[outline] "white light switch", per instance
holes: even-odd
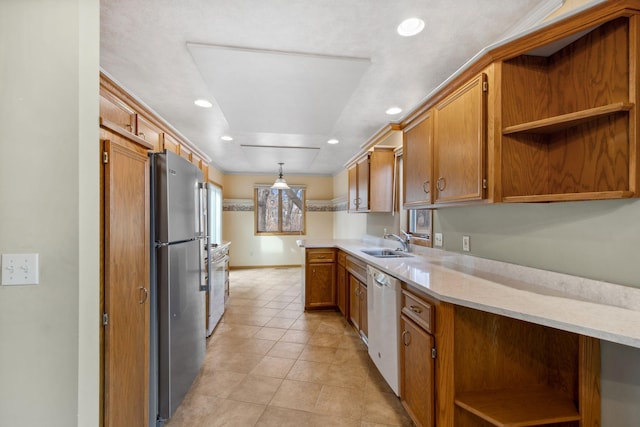
[[[435,246],[440,247],[444,246],[443,245],[443,234],[441,233],[435,233],[435,238],[434,242]]]
[[[2,254],[2,285],[18,285],[39,284],[39,277],[38,254]]]

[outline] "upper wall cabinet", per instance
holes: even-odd
[[[139,145],[151,151],[160,151],[167,150],[172,151],[197,165],[203,172],[205,179],[208,179],[208,165],[205,155],[199,150],[181,137],[177,136],[167,123],[142,104],[133,96],[126,92],[104,74],[100,72],[100,126],[105,129]]]
[[[616,18],[590,31],[579,33],[580,37],[555,52],[545,52],[541,49],[502,62],[502,196],[504,202],[528,202],[622,198],[637,195],[637,161],[636,109],[638,53],[638,16]]]
[[[432,112],[428,111],[424,116],[403,130],[403,180],[404,184],[403,189],[403,208],[410,209],[423,207],[432,204],[432,178],[431,174],[432,168]]]
[[[160,151],[161,138],[160,136],[162,132],[160,129],[149,120],[143,116],[139,115],[137,117],[137,134],[139,137],[153,145],[153,151]]]
[[[486,94],[488,89],[487,76],[484,72],[469,81],[434,107],[434,187],[436,204],[482,200],[485,196],[486,181],[485,168],[486,142]]]
[[[349,212],[393,212],[394,166],[395,155],[393,149],[389,148],[376,148],[348,169],[349,205]]]
[[[111,123],[111,124],[131,133],[136,133],[136,112],[121,100],[112,94],[101,88],[100,91],[100,116],[103,121],[105,120]]]

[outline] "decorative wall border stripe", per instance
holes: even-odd
[[[306,203],[307,212],[326,212],[347,211],[347,203],[346,198],[341,197],[330,200],[307,200]],[[250,212],[254,211],[254,203],[253,199],[223,199],[223,211],[234,212]]]

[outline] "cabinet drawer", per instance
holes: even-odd
[[[346,256],[346,267],[348,271],[362,282],[366,284],[367,280],[366,268],[366,264],[362,262],[351,256]]]
[[[331,249],[314,249],[310,250],[307,250],[306,259],[308,263],[331,262],[335,262],[335,250]]]
[[[341,251],[339,251],[337,255],[337,261],[339,265],[347,267],[346,266],[346,258],[347,256],[345,252]]]
[[[427,302],[421,299],[415,295],[405,290],[402,290],[402,313],[413,320],[428,332],[433,333],[435,329],[434,321],[435,313],[435,307]]]

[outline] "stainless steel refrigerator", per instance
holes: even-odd
[[[151,153],[152,175],[152,232],[155,249],[152,259],[152,294],[153,320],[151,342],[151,395],[150,410],[155,412],[158,426],[172,416],[191,386],[203,362],[205,354],[205,291],[208,287],[205,277],[204,264],[206,260],[205,237],[206,222],[201,171],[194,165],[172,152]]]

